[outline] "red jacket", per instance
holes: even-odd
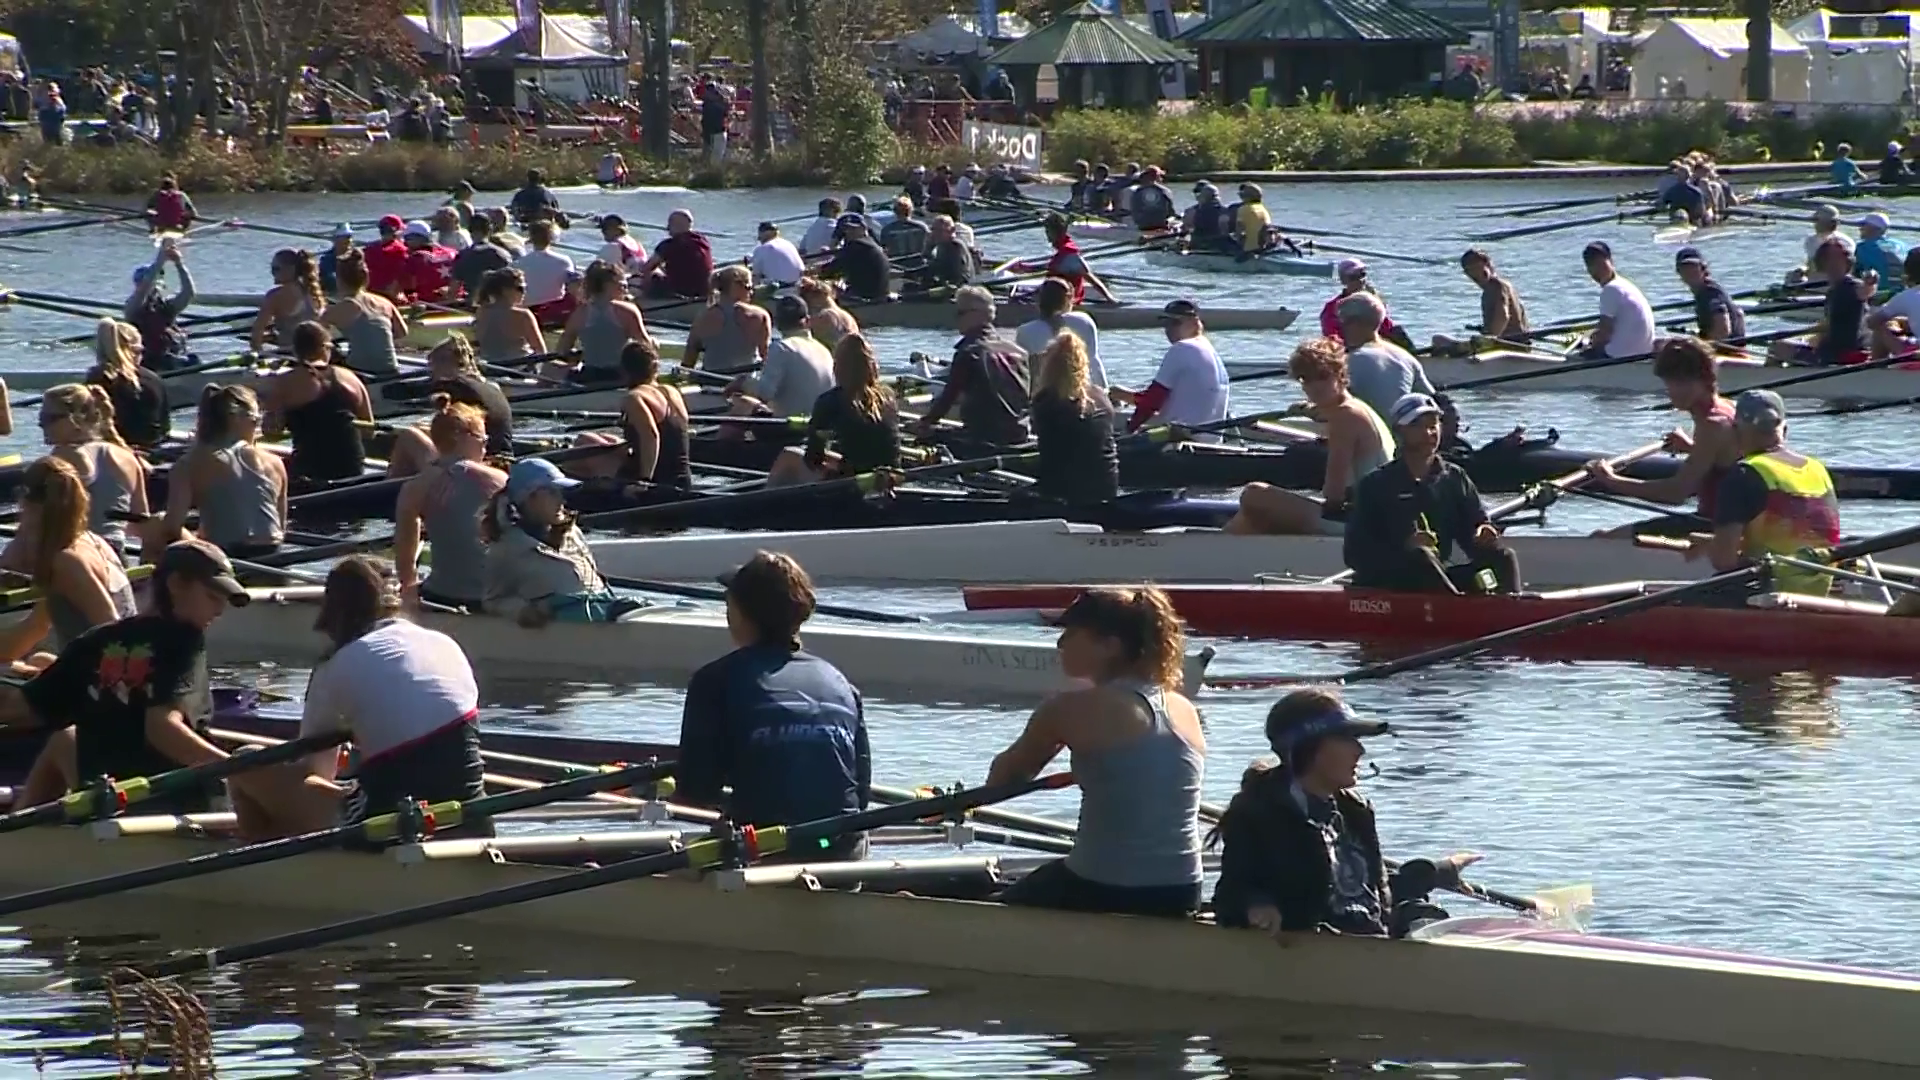
[[[406,275],[404,289],[415,300],[437,302],[450,298],[456,290],[450,272],[456,253],[448,248],[435,244],[428,247],[407,249],[405,261]]]
[[[1340,294],[1328,301],[1320,313],[1320,324],[1323,336],[1344,342],[1337,313],[1337,308],[1340,302],[1347,298],[1347,294]],[[1395,326],[1390,317],[1384,317],[1379,330],[1379,335],[1383,338],[1388,338]]]
[[[396,237],[366,245],[363,250],[368,272],[368,291],[392,298],[400,294],[408,281],[408,251],[404,243]]]

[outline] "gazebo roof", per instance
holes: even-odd
[[[1163,65],[1183,63],[1192,58],[1190,50],[1161,39],[1120,17],[1083,2],[1061,14],[1055,20],[992,54],[987,62],[1001,66],[1078,65]]]
[[[1469,42],[1469,35],[1457,26],[1393,0],[1261,0],[1253,6],[1200,25],[1181,35],[1182,41],[1198,46],[1256,45],[1293,42],[1417,42],[1441,44],[1461,44]]]

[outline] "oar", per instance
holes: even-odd
[[[288,762],[342,744],[350,734],[342,730],[303,737],[272,748],[233,754],[217,761],[197,766],[178,768],[150,777],[116,781],[106,779],[48,803],[0,815],[0,833],[49,824],[74,824],[116,816],[130,807],[155,798],[195,789],[258,767]]]
[[[1502,335],[1501,341],[1524,342],[1542,337],[1585,330],[1597,324],[1597,314],[1584,317],[1560,321],[1527,331]],[[1787,299],[1795,294],[1826,289],[1826,282],[1815,282],[1795,285],[1771,285],[1730,294],[1730,300],[1762,299]],[[1694,301],[1690,298],[1660,303],[1651,307],[1653,312],[1666,312],[1692,309]],[[1765,314],[1775,310],[1792,310],[1788,308],[1762,308],[1748,314]],[[1469,325],[1469,329],[1477,332],[1483,328],[1478,325]]]
[[[18,894],[0,899],[0,913],[17,914],[61,903],[75,902],[275,861],[336,846],[352,838],[383,845],[403,839],[408,820],[425,826],[426,836],[472,821],[652,781],[673,767],[652,761],[613,769],[596,770],[588,774],[528,789],[467,800],[420,804],[414,812],[383,814],[355,824],[343,824],[288,837],[219,850],[181,860]],[[291,743],[237,755],[246,758],[261,757],[298,743]]]
[[[1305,246],[1310,250],[1355,256],[1376,261],[1397,262],[1432,267],[1447,266],[1452,264],[1454,260],[1431,257],[1402,255],[1383,251],[1348,246],[1315,239]]]
[[[1557,375],[1565,375],[1649,361],[1657,354],[1649,352],[1618,357],[1608,357],[1589,360],[1555,362],[1541,361],[1536,368],[1469,379],[1437,387],[1442,392],[1455,392]],[[1713,344],[1725,346],[1766,343],[1806,333],[1806,328],[1792,328],[1722,340]]]
[[[274,936],[239,945],[188,952],[137,969],[138,977],[161,978],[317,947],[372,934],[578,892],[604,885],[685,869],[711,870],[742,856],[751,859],[783,853],[803,854],[825,848],[836,838],[992,804],[1037,791],[1062,788],[1073,783],[1072,773],[1062,772],[1018,782],[962,790],[922,800],[832,817],[800,825],[740,830],[739,834],[695,839],[683,849],[619,861],[599,867],[330,924],[326,926]],[[75,986],[98,989],[106,984],[96,977]]]
[[[1749,390],[1766,390],[1775,391],[1787,387],[1836,378],[1863,371],[1883,369],[1904,364],[1920,362],[1920,355],[1905,353],[1853,364],[1820,367],[1806,373],[1758,383],[1744,389]],[[1804,327],[1794,333],[1806,333]]]
[[[611,586],[627,589],[706,600],[721,601],[726,599],[725,589],[640,578],[601,574],[602,578]],[[814,613],[867,622],[893,624],[923,624],[929,621],[923,616],[892,613],[833,604],[816,604]]]
[[[10,239],[34,235],[38,235],[96,225],[100,225],[143,218],[144,211],[139,212],[125,213],[99,218],[11,228],[0,231],[0,239]]]
[[[1530,226],[1477,235],[1468,238],[1474,243],[1498,242],[1567,229],[1591,226],[1607,223],[1625,223],[1631,218],[1645,218],[1651,215],[1645,212],[1615,212],[1586,218]]]

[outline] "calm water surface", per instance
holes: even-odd
[[[1912,821],[1920,754],[1910,679],[1824,678],[1774,658],[1744,673],[1606,663],[1460,662],[1355,689],[1356,705],[1392,719],[1400,734],[1371,748],[1380,774],[1366,782],[1396,853],[1486,852],[1480,879],[1514,891],[1592,881],[1600,932],[1920,972],[1920,905],[1911,886],[1920,851]],[[383,1077],[478,1071],[522,1077],[681,1076],[1356,1076],[1388,1071],[1426,1077],[1806,1076],[1728,1058],[1531,1039],[1509,1033],[1387,1028],[1378,1017],[1243,1010],[1214,1003],[1152,1000],[1023,982],[977,985],[952,973],[834,970],[755,957],[613,955],[579,944],[472,942],[448,935],[306,954],[204,983],[226,1076],[357,1075],[359,1054]],[[110,1015],[100,1000],[42,991],[52,974],[242,937],[239,917],[153,941],[90,928],[19,931],[0,957],[0,1071],[76,1077],[114,1074]],[[1354,246],[1451,260],[1469,234],[1517,224],[1464,208],[1633,190],[1618,184],[1274,186],[1268,196],[1280,221],[1352,231]],[[877,701],[870,714],[878,775],[897,784],[973,781],[1025,719],[1019,710]],[[1590,313],[1597,292],[1578,262],[1585,242],[1604,238],[1655,303],[1685,295],[1645,224],[1561,231],[1490,247],[1540,322]],[[493,726],[663,740],[677,737],[678,691],[500,683],[487,687]],[[1641,399],[1507,392],[1462,402],[1480,438],[1522,424],[1601,451],[1640,445],[1671,425]],[[95,228],[20,239],[46,255],[0,252],[0,280],[16,287],[115,300],[152,247],[134,232]],[[567,195],[578,206],[658,222],[675,206],[691,206],[723,255],[746,252],[755,221],[808,211],[819,193]],[[1106,268],[1181,282],[1205,305],[1288,305],[1306,313],[1293,332],[1219,336],[1231,358],[1280,360],[1311,324],[1332,287],[1323,281],[1194,276],[1117,261]],[[1457,272],[1374,261],[1375,275],[1397,318],[1419,338],[1456,327],[1476,311],[1472,288]],[[1893,409],[1857,417],[1796,419],[1795,444],[1832,462],[1913,463],[1912,414]],[[319,232],[329,223],[427,207],[424,196],[279,196],[199,200],[206,214]],[[1270,692],[1208,693],[1209,798],[1229,798],[1246,763],[1264,750],[1259,728]],[[203,291],[259,290],[278,237],[236,228],[204,234],[188,252]],[[1801,224],[1746,230],[1706,246],[1719,277],[1735,290],[1768,284],[1798,255]],[[82,353],[47,342],[89,329],[82,321],[16,307],[0,314],[0,370],[84,364]],[[1332,672],[1358,660],[1356,649],[1223,641],[1215,673]],[[1106,334],[1102,350],[1117,379],[1138,384],[1148,376],[1165,342],[1147,334]],[[838,590],[834,600],[933,614],[960,606],[951,590]],[[1920,518],[1901,505],[1847,504],[1848,531],[1869,532]],[[1620,512],[1576,502],[1555,509],[1552,529],[1577,532],[1618,521]],[[946,335],[879,331],[887,355],[946,349]],[[1286,401],[1277,382],[1235,387],[1240,412]],[[1030,798],[1025,810],[1071,817],[1073,793]],[[1038,237],[988,239],[999,258],[1033,252]],[[298,691],[304,671],[245,672]]]

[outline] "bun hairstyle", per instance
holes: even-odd
[[[654,383],[658,378],[660,359],[657,347],[649,337],[628,342],[623,348],[619,360],[619,366],[625,385],[630,388]]]
[[[365,290],[368,286],[370,278],[364,252],[359,248],[355,247],[340,255],[336,261],[336,276],[344,292],[353,293]]]
[[[460,370],[462,374],[480,375],[477,359],[472,344],[464,335],[452,334],[445,338],[430,351],[427,358],[430,364],[439,361],[452,361]]]
[[[595,259],[587,266],[583,276],[583,288],[587,295],[597,296],[610,292],[623,283],[623,276],[617,267],[603,260]]]
[[[259,413],[258,399],[254,390],[243,384],[209,385],[202,390],[196,420],[195,441],[202,446],[227,440],[233,436],[242,417]]]
[[[1177,691],[1182,687],[1185,644],[1184,626],[1167,595],[1156,587],[1150,585],[1126,589],[1092,589],[1082,593],[1065,611],[1056,624],[1065,629],[1080,628],[1120,643],[1126,663],[1154,685]]]
[[[476,304],[491,304],[512,291],[525,291],[525,278],[522,272],[512,266],[489,272],[482,281],[476,297]]]
[[[484,441],[486,436],[486,417],[484,411],[471,404],[454,401],[448,393],[434,393],[429,399],[432,415],[429,425],[429,436],[436,449],[442,453],[452,452],[460,435],[473,435]]]

